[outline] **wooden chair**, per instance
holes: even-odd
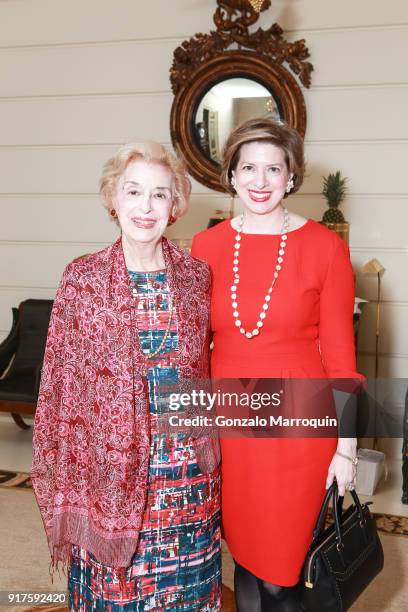
[[[53,301],[47,300],[27,299],[19,305],[18,314],[13,311],[13,327],[6,339],[0,345],[0,407],[0,412],[10,412],[17,425],[23,429],[29,428],[21,416],[22,414],[31,415],[35,414],[42,364],[46,341],[49,322]]]

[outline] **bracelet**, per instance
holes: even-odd
[[[335,454],[339,456],[348,460],[353,463],[353,465],[357,466],[358,461],[358,457],[357,456],[353,457],[351,457],[342,453],[338,451],[337,450]]]

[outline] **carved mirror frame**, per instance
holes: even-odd
[[[220,182],[220,166],[206,156],[198,144],[194,130],[194,118],[200,102],[205,94],[216,84],[231,78],[246,78],[259,83],[269,90],[277,103],[281,116],[286,123],[296,128],[303,137],[306,129],[306,109],[302,91],[295,77],[282,63],[287,63],[303,85],[309,87],[313,66],[304,60],[310,56],[303,39],[290,43],[283,38],[283,31],[276,23],[266,30],[260,28],[251,34],[248,29],[259,17],[248,0],[217,0],[217,8],[213,18],[218,29],[207,34],[197,34],[175,50],[173,65],[170,72],[170,78],[175,96],[171,110],[170,127],[173,146],[184,159],[191,174],[197,181],[214,190],[224,192]],[[262,11],[270,7],[270,0],[264,0]],[[238,49],[227,50],[234,42]]]

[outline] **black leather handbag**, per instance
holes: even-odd
[[[338,496],[337,482],[333,482],[326,495],[313,534],[313,540],[303,567],[300,584],[301,610],[305,612],[345,612],[374,578],[383,569],[384,559],[382,546],[378,536],[375,523],[369,512],[368,503],[361,504],[355,491],[351,491],[354,503],[344,511],[342,507],[343,498]],[[330,499],[333,499],[333,524],[323,530],[324,522]]]

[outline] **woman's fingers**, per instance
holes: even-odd
[[[344,496],[345,494],[346,487],[346,483],[339,483],[338,481],[338,492],[339,496]]]
[[[335,475],[334,471],[331,471],[331,467],[330,465],[326,481],[326,489],[328,489],[332,484],[334,480]]]
[[[335,455],[330,464],[326,481],[326,490],[333,482],[334,478],[336,479],[339,495],[344,496],[345,492],[349,487],[349,486],[354,484],[356,472],[355,471],[355,466],[349,461],[341,456]]]

